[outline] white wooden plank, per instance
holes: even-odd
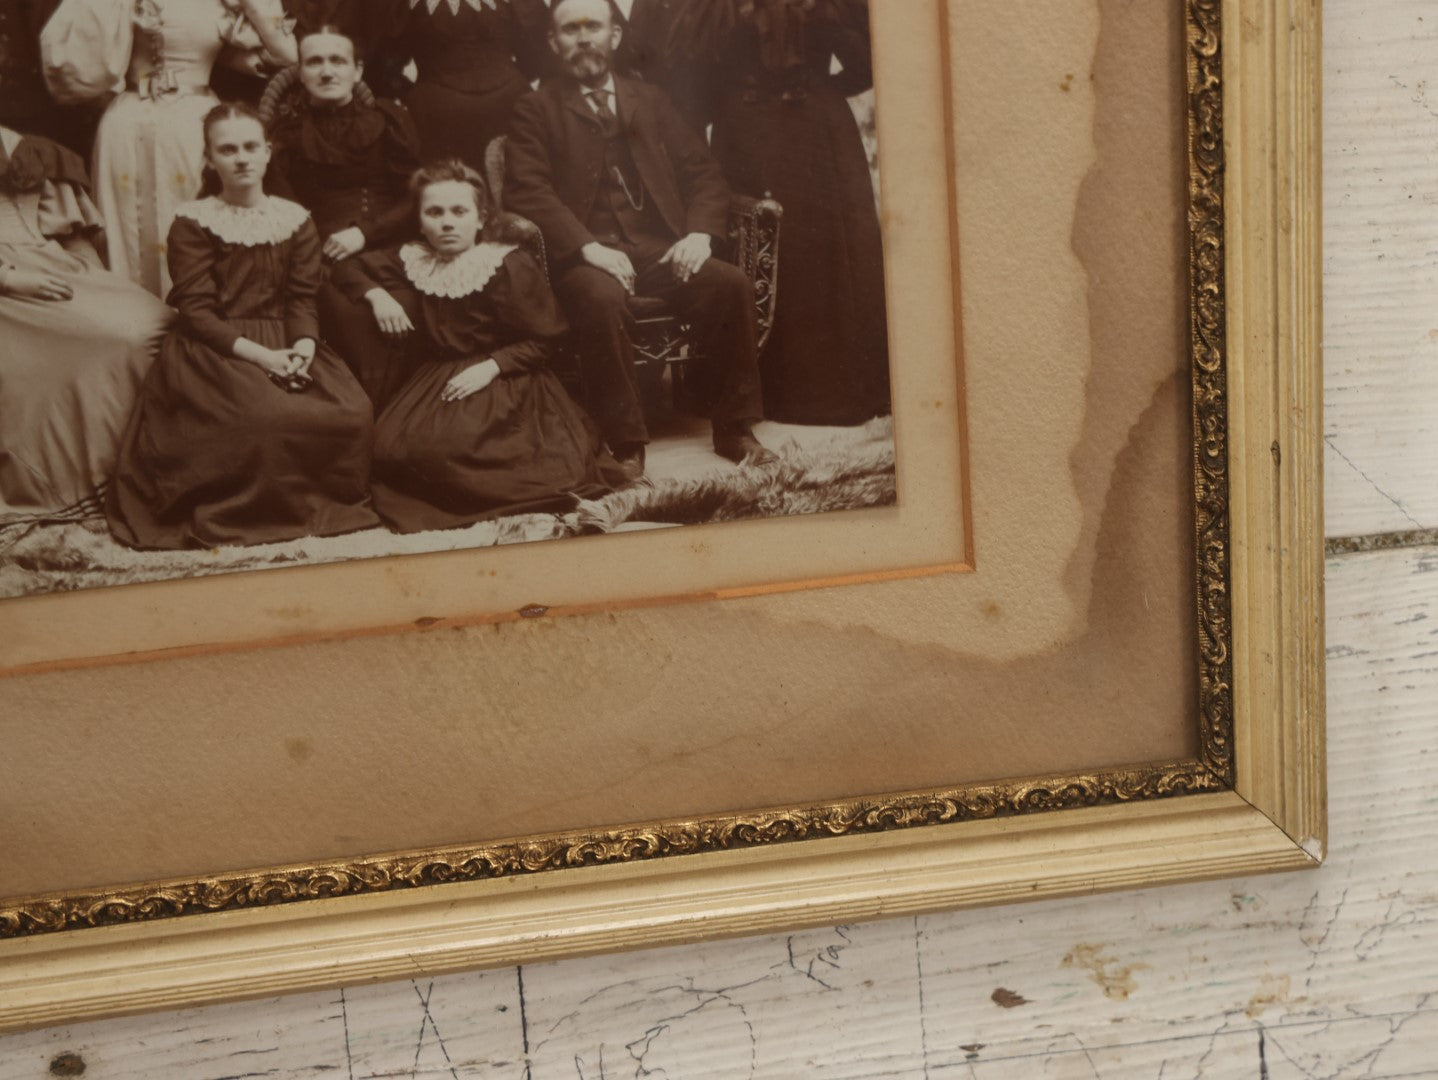
[[[1411,549],[1342,557],[1329,564],[1332,856],[1322,871],[829,929],[437,979],[76,1026],[0,1038],[0,1080],[39,1080],[62,1050],[82,1055],[89,1077],[421,1077],[608,1078],[646,1076],[858,1079],[910,1077],[1258,1077],[1387,1077],[1434,1075],[1438,1027],[1438,802],[1430,782],[1438,725],[1438,549]]]
[[[1434,483],[1433,461],[1438,461],[1438,249],[1438,88],[1429,85],[1438,64],[1438,21],[1428,0],[1392,0],[1377,4],[1328,4],[1324,10],[1325,420],[1328,535],[1353,535],[1438,525],[1438,483]]]

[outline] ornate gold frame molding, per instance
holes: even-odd
[[[319,865],[299,865],[22,899],[0,907],[0,939],[338,897],[771,845],[1062,810],[1120,804],[1232,789],[1235,785],[1231,536],[1229,508],[1229,418],[1225,260],[1225,171],[1222,0],[1187,0],[1188,166],[1191,354],[1193,399],[1197,625],[1199,642],[1200,756],[1192,760],[1137,765],[1102,772],[1033,779],[704,818],[379,855]]]

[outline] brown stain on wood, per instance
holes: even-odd
[[[1137,983],[1133,976],[1134,971],[1148,969],[1148,964],[1119,965],[1116,958],[1103,952],[1107,946],[1081,943],[1075,945],[1061,962],[1061,966],[1082,969],[1088,971],[1090,978],[1102,989],[1105,996],[1111,999],[1126,1000],[1137,987]]]
[[[288,756],[297,764],[301,764],[312,758],[315,752],[312,741],[306,737],[290,737],[285,740],[285,749]]]
[[[1245,1015],[1250,1019],[1257,1019],[1268,1007],[1286,1003],[1290,1000],[1291,976],[1274,977],[1266,974],[1260,977],[1260,988],[1250,999],[1245,1009]]]
[[[1011,1009],[1030,1003],[1027,999],[1020,994],[1003,987],[997,987],[991,995],[991,1000],[1000,1007],[1006,1009]],[[982,1044],[976,1044],[974,1051],[982,1047]]]
[[[82,1075],[86,1072],[87,1066],[81,1054],[67,1052],[57,1056],[50,1062],[49,1072],[52,1076],[61,1077],[77,1077]]]

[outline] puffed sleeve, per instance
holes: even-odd
[[[122,88],[130,60],[133,40],[133,0],[63,0],[41,32],[39,41],[44,77],[51,94],[59,104],[68,104],[96,100]]]
[[[548,353],[544,339],[554,338],[565,331],[567,327],[556,299],[539,266],[527,252],[516,250],[505,257],[502,267],[482,294],[493,304],[497,318],[515,340],[490,353],[504,374],[531,370],[543,363]]]
[[[226,18],[221,27],[221,36],[224,43],[234,49],[259,55],[271,65],[280,66],[293,62],[293,58],[274,54],[266,47],[266,42],[275,32],[285,37],[293,34],[294,21],[285,11],[281,0],[256,0],[256,5],[260,18],[266,22],[264,29],[270,33],[262,34],[240,7],[238,0],[225,0]]]
[[[182,328],[192,337],[222,355],[233,356],[235,343],[243,336],[225,318],[220,304],[215,269],[219,240],[198,224],[187,217],[177,216],[169,230],[167,242],[167,261],[173,283],[167,302],[178,311]]]
[[[74,183],[61,180],[47,180],[41,190],[38,222],[41,233],[48,238],[58,238],[101,230],[103,226],[103,220],[98,209],[86,191]]]
[[[316,297],[323,280],[321,242],[313,219],[307,218],[293,236],[288,272],[284,288],[284,317],[287,342],[291,344],[303,338],[318,340],[319,332]]]
[[[43,235],[59,242],[68,251],[97,269],[102,269],[103,265],[95,245],[103,234],[103,222],[98,209],[84,189],[75,183],[59,180],[50,180],[45,182],[40,192],[37,215],[39,229]]]

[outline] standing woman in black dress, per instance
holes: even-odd
[[[710,108],[712,148],[732,187],[745,194],[775,197],[783,207],[775,323],[761,360],[766,417],[792,423],[846,425],[859,423],[890,411],[889,367],[882,248],[873,181],[861,133],[847,99],[873,87],[867,0],[636,0],[630,19],[634,60],[680,100]]]
[[[387,10],[383,28],[389,39],[374,46],[380,54],[371,65],[377,92],[400,92],[418,128],[425,159],[458,158],[475,169],[483,169],[485,148],[492,139],[507,132],[514,103],[530,89],[530,81],[551,73],[553,58],[547,42],[548,10],[543,0],[380,0],[375,11]],[[412,60],[417,70],[416,82],[407,90],[386,84],[376,70],[382,67],[392,77]]]

